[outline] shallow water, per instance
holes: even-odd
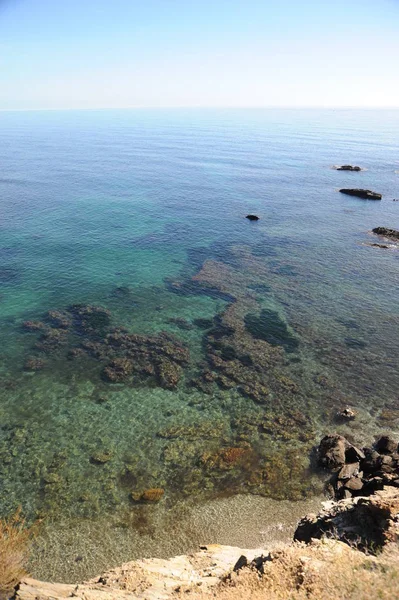
[[[145,538],[173,553],[170,534],[180,518],[175,506],[198,506],[215,498],[246,494],[296,501],[319,494],[322,483],[311,462],[312,448],[322,432],[338,429],[360,441],[368,441],[381,429],[399,430],[398,366],[399,348],[399,248],[382,249],[366,245],[377,240],[368,232],[377,225],[399,228],[398,173],[399,111],[162,111],[0,112],[0,330],[2,342],[0,373],[0,515],[10,514],[20,503],[28,519],[44,519],[33,565],[43,578],[47,568],[40,561],[40,540],[56,539],[50,533],[81,521],[90,533],[106,519],[111,523],[98,567],[139,556],[145,546],[128,544],[125,556],[114,549],[120,546],[120,528]],[[45,316],[49,310],[64,310],[79,303],[107,308],[102,324],[67,311],[65,327]],[[338,194],[340,187],[365,187],[384,194],[381,202],[366,201]],[[108,382],[103,374],[116,358],[128,369],[116,383]],[[337,424],[335,413],[348,404],[360,413],[352,424]],[[164,489],[159,503],[146,504],[140,496],[146,489]],[[332,165],[355,163],[367,169],[359,173],[337,172]],[[29,333],[23,325],[26,320],[44,322],[44,330]],[[80,568],[79,575],[93,575],[95,559]],[[154,525],[165,511],[169,511],[169,527]],[[245,220],[248,212],[260,215],[258,223]],[[58,566],[57,577],[68,579],[68,570]],[[50,549],[62,557],[62,542]],[[197,540],[195,526],[186,548]],[[113,329],[126,328],[115,341]],[[176,543],[176,551],[184,552],[184,542]],[[158,335],[163,331],[174,336],[172,340]],[[189,350],[189,361],[178,358]],[[130,333],[142,336],[133,342]]]

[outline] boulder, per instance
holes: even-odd
[[[383,435],[376,441],[375,447],[378,453],[383,454],[390,454],[398,451],[398,443],[389,436]]]
[[[380,235],[385,237],[399,240],[399,230],[392,229],[385,227],[376,227],[371,231],[375,234]]]
[[[319,462],[321,466],[331,470],[336,470],[342,467],[345,463],[345,455],[348,445],[347,440],[342,436],[335,434],[327,435],[321,440],[318,451],[319,453]]]
[[[368,200],[380,200],[382,199],[382,195],[378,193],[369,190],[354,188],[356,189],[344,189],[346,188],[338,190],[342,193],[348,195],[357,197]]]
[[[348,463],[352,463],[357,461],[361,461],[365,459],[365,455],[364,452],[355,446],[348,443],[347,441],[348,446],[345,453],[346,462]]]
[[[380,456],[378,452],[374,450],[369,448],[365,448],[365,458],[362,462],[362,470],[367,473],[373,473],[379,469],[380,463]]]
[[[363,483],[361,479],[357,477],[351,477],[345,484],[345,488],[350,491],[353,492],[357,492],[362,489],[364,484]]]
[[[360,465],[359,462],[354,462],[356,463],[352,463],[344,465],[340,470],[338,474],[338,479],[341,480],[348,480],[354,476],[358,475],[359,473],[359,469]]]

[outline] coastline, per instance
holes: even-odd
[[[82,583],[67,584],[39,581],[26,576],[16,588],[13,600],[55,600],[72,597],[82,600],[164,600],[189,596],[194,599],[211,598],[267,598],[279,600],[308,598],[312,600],[344,598],[367,599],[373,589],[377,597],[393,598],[397,591],[399,575],[397,568],[398,554],[399,489],[394,486],[385,486],[371,495],[322,503],[322,509],[316,514],[310,514],[300,520],[295,531],[294,542],[253,549],[246,549],[216,544],[201,546],[196,552],[167,559],[155,558],[137,560],[126,563]]]

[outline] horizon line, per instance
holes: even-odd
[[[205,106],[197,105],[150,106],[142,105],[134,105],[130,106],[75,107],[53,107],[31,108],[0,108],[0,112],[33,112],[66,111],[95,111],[118,110],[180,110],[184,109],[201,110],[272,110],[280,109],[278,110],[399,110],[399,105],[395,106],[383,106],[379,105],[371,106],[362,106],[350,105],[346,106],[334,105],[302,105],[298,106],[294,105],[271,105],[229,106],[209,105]]]

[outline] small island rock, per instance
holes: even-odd
[[[347,165],[344,165],[337,167],[336,170],[341,171],[349,171],[358,172],[362,170],[361,167],[357,166]]]
[[[348,195],[357,197],[368,200],[380,200],[382,199],[382,195],[378,193],[374,192],[370,190],[361,189],[357,188],[353,189],[344,189],[346,188],[338,190],[342,193]]]
[[[247,219],[251,221],[255,221],[259,220],[259,217],[257,215],[249,214],[246,216],[246,220]]]

